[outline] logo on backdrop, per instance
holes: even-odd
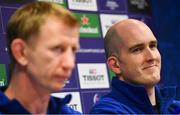
[[[78,10],[93,11],[97,11],[97,7],[96,0],[68,0],[69,9]]]
[[[139,9],[143,9],[148,6],[148,4],[146,0],[130,0],[130,4],[135,6]]]
[[[110,13],[126,13],[127,12],[127,8],[125,7],[126,5],[126,1],[124,0],[97,0],[99,9],[99,11]],[[104,4],[102,4],[103,1]]]
[[[84,14],[81,18],[82,23],[83,27],[84,25],[88,25],[89,23],[88,22],[89,20]]]
[[[6,86],[7,84],[7,80],[6,71],[5,64],[0,64],[0,86]]]
[[[81,103],[80,96],[79,92],[63,92],[61,93],[52,93],[52,96],[56,97],[63,98],[67,95],[70,94],[72,95],[72,98],[69,104],[67,105],[72,108],[73,108],[73,109],[78,111],[81,112],[82,112],[82,107]]]
[[[109,9],[113,10],[119,7],[119,6],[116,1],[112,1],[112,0],[111,1],[107,0],[105,6],[111,8]]]
[[[67,8],[66,2],[63,0],[37,0],[40,1],[44,1],[56,3],[63,6]]]
[[[109,88],[109,81],[108,77],[107,70],[105,63],[86,63],[80,64],[81,63],[77,64],[79,76],[80,82],[80,87],[83,89],[87,89],[102,88]]]
[[[141,17],[143,16],[139,17],[141,16],[132,15],[128,17],[131,18],[137,19],[144,22],[146,24],[151,28],[152,28],[152,18],[147,16],[145,17]]]
[[[136,13],[141,13],[150,14],[151,9],[150,11],[150,4],[149,6],[150,3],[149,2],[151,1],[147,0],[128,0],[128,6],[129,12]]]
[[[107,31],[110,27],[111,26],[118,21],[123,20],[128,18],[128,16],[126,15],[120,15],[106,14],[100,14],[100,20],[101,24],[102,28],[101,26],[103,35],[104,38]]]
[[[97,14],[87,13],[75,13],[75,14],[79,20],[81,25],[80,30],[80,36],[83,37],[101,37],[100,29],[100,25]]]
[[[84,82],[85,81],[100,81],[104,80],[104,75],[100,74],[98,74],[96,69],[94,68],[89,68],[89,70],[88,75],[83,75]]]

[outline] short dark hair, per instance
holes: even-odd
[[[112,26],[107,32],[104,39],[104,46],[107,59],[108,57],[114,55],[112,56],[116,56],[119,52],[119,50],[118,46],[120,43],[121,39],[117,32],[116,28],[114,27],[116,26]]]

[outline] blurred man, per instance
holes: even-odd
[[[7,114],[15,113],[32,114],[51,114],[55,113],[64,114],[73,114],[78,112],[68,107],[66,104],[70,102],[71,96],[67,96],[63,99],[51,97],[50,93],[56,92],[62,89],[66,83],[70,76],[73,68],[75,64],[75,55],[76,51],[79,47],[79,24],[77,20],[72,13],[56,4],[45,2],[34,2],[26,5],[18,9],[12,16],[9,21],[7,28],[7,37],[9,41],[8,44],[10,55],[13,61],[13,70],[11,74],[11,79],[9,85],[7,89],[4,93],[0,92],[0,113]]]
[[[160,80],[161,60],[161,56],[157,48],[157,41],[155,37],[152,32],[147,25],[140,21],[133,19],[127,19],[113,25],[108,31],[105,37],[105,49],[107,57],[107,64],[110,69],[116,74],[112,81],[112,91],[108,94],[100,99],[91,110],[91,113],[106,114],[152,114],[171,113],[176,106],[180,106],[180,104],[177,104],[173,97],[166,98],[161,95],[158,89],[155,88],[155,86]]]

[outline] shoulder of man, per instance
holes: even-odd
[[[167,86],[162,88],[158,86],[156,86],[156,92],[158,97],[159,95],[159,98],[170,99],[179,100],[180,102],[180,86]]]
[[[69,114],[81,114],[81,113],[73,109],[67,105],[71,100],[72,96],[71,95],[67,95],[63,98],[56,97],[52,96],[51,98],[49,111],[51,115],[51,113],[54,113]]]
[[[161,110],[159,110],[163,112],[161,113],[178,113],[176,112],[180,110],[180,87],[178,86],[169,86],[161,88],[157,86],[156,89],[156,93],[157,93],[156,95],[158,99],[159,104],[160,102],[161,108],[160,106]]]
[[[125,114],[134,113],[130,108],[123,104],[112,98],[111,98],[105,97],[107,98],[101,98],[99,101],[98,100],[92,108],[90,112],[90,114]]]

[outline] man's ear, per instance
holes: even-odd
[[[11,44],[11,48],[12,54],[17,62],[18,63],[23,66],[25,66],[27,63],[28,62],[26,58],[26,44],[22,39],[18,38],[17,38],[13,40]]]
[[[120,66],[119,62],[117,58],[113,56],[109,56],[111,57],[108,57],[107,62],[108,67],[116,74],[120,74],[121,73]]]

